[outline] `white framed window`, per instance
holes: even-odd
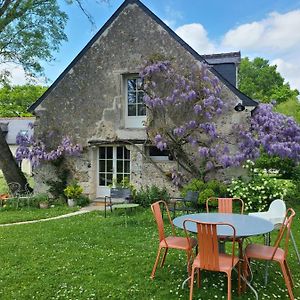
[[[126,105],[125,114],[125,127],[130,128],[143,128],[145,124],[143,124],[146,119],[146,107],[143,100],[144,95],[144,91],[142,89],[142,79],[137,76],[129,76],[125,78],[125,101],[126,99],[125,107]]]

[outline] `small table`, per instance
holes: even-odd
[[[274,224],[267,220],[260,218],[252,216],[240,214],[226,213],[201,213],[197,214],[192,214],[184,215],[177,217],[173,220],[173,224],[177,227],[183,229],[183,222],[188,219],[204,222],[215,223],[221,222],[228,223],[232,224],[235,228],[236,232],[236,237],[243,239],[247,237],[258,235],[266,234],[270,232],[274,229]],[[233,232],[232,229],[226,226],[217,226],[217,235],[221,237],[232,237]],[[187,222],[185,224],[188,231],[196,233],[197,232],[197,228],[195,223]],[[258,296],[257,292],[248,281],[243,278],[247,284],[254,293],[258,300]],[[240,257],[243,255],[240,253]]]
[[[139,204],[135,203],[124,203],[120,204],[114,204],[112,205],[112,209],[124,209],[125,217],[125,227],[127,227],[127,218],[126,209],[131,208],[129,209],[135,208],[139,206]]]

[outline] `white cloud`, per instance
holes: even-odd
[[[296,10],[284,14],[280,14],[276,12],[270,13],[268,17],[260,21],[251,23],[243,24],[234,29],[228,31],[225,35],[222,41],[222,47],[240,47],[246,50],[265,51],[273,51],[277,53],[283,52],[295,48],[293,47],[299,48],[300,40],[300,10]]]
[[[300,73],[300,69],[299,65],[282,60],[284,59],[278,58],[270,62],[273,65],[277,65],[277,70],[278,70],[280,74],[285,74],[285,78],[289,78],[289,82],[291,87],[296,88],[299,90],[300,90],[300,76],[299,71]]]
[[[46,80],[42,78],[26,77],[24,70],[20,65],[13,63],[4,63],[0,64],[0,72],[2,72],[5,70],[9,71],[11,75],[9,78],[10,83],[13,85],[23,85],[28,83],[33,84],[40,85],[44,85],[46,84]]]
[[[243,24],[227,32],[224,36],[221,42],[221,48],[227,51],[237,50],[241,50],[243,55],[246,55],[250,57],[260,56],[270,60],[272,64],[276,64],[281,75],[290,83],[291,87],[300,90],[300,10],[294,10],[284,14],[282,14],[275,12],[270,13],[266,18],[255,22]]]
[[[197,23],[192,23],[194,24],[188,24],[178,27],[175,31],[179,36],[195,50],[200,54],[208,54],[213,53],[217,50],[216,49],[213,42],[209,40],[208,35],[207,37],[207,32],[203,26],[201,24]]]

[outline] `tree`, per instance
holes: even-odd
[[[0,3],[0,64],[10,63],[12,62],[21,66],[29,77],[35,74],[41,74],[43,70],[41,65],[41,61],[49,61],[53,59],[53,52],[58,49],[62,41],[67,40],[64,30],[67,20],[67,16],[65,12],[61,11],[57,0],[2,0]],[[17,166],[6,142],[5,137],[0,127],[0,166],[7,182],[16,181],[20,183],[23,190],[25,190],[26,179]],[[65,0],[70,4],[75,3],[88,16],[88,12],[82,4],[83,0]],[[0,76],[0,82],[7,83],[10,73],[5,67]],[[91,22],[93,18],[89,18]]]
[[[226,104],[220,97],[222,87],[218,79],[209,72],[206,66],[195,65],[191,67],[182,69],[169,61],[149,61],[140,74],[143,79],[143,85],[145,92],[144,101],[150,113],[146,129],[150,140],[161,150],[168,149],[180,167],[180,171],[184,171],[185,175],[206,179],[206,174],[216,169],[239,165],[248,159],[255,159],[259,157],[261,148],[268,154],[300,161],[300,128],[294,120],[281,114],[273,112],[273,106],[269,104],[261,104],[255,111],[251,119],[251,124],[236,124],[233,128],[239,135],[228,133],[222,134],[218,130],[217,122],[227,110]],[[180,184],[180,174],[175,169],[172,176],[174,183]],[[237,137],[235,144],[238,151],[230,151],[233,136]]]
[[[276,111],[286,115],[289,116],[294,117],[295,120],[299,123],[300,123],[300,103],[297,97],[293,97],[288,100],[275,106]]]
[[[279,103],[286,101],[292,97],[299,95],[299,90],[291,90],[289,83],[284,83],[284,79],[277,70],[277,65],[271,66],[269,63],[269,61],[259,57],[257,57],[252,61],[247,57],[241,60],[239,71],[239,89],[246,94],[251,97],[265,103],[269,103],[274,100]]]
[[[31,116],[33,115],[27,111],[27,108],[41,96],[45,91],[47,87],[31,85],[27,85],[19,86],[12,86],[6,85],[0,89],[0,116],[3,117]]]

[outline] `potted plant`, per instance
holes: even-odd
[[[41,209],[45,209],[49,207],[49,199],[47,194],[39,194],[35,196],[34,197],[35,201],[36,201]]]
[[[71,181],[73,182],[64,189],[64,193],[68,200],[68,206],[72,207],[75,205],[75,201],[80,195],[81,197],[82,191],[83,193],[83,188],[76,182],[78,181]]]

